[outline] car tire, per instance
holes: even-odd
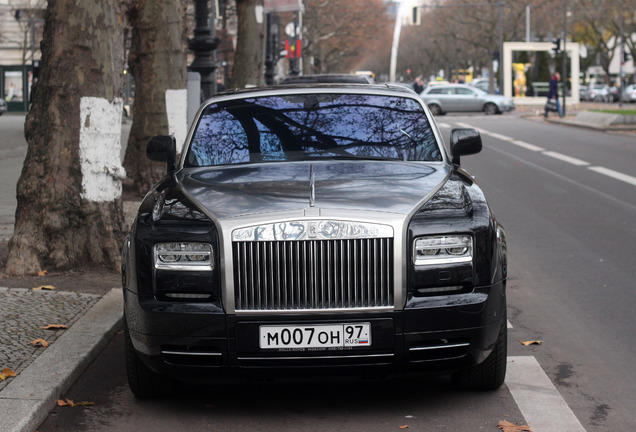
[[[492,115],[500,113],[497,107],[494,103],[488,103],[484,106],[483,110],[486,115]]]
[[[434,116],[440,115],[444,115],[440,106],[436,104],[429,104],[428,107],[431,112]]]
[[[133,394],[139,399],[165,397],[170,395],[175,392],[176,383],[172,378],[163,376],[156,373],[151,370],[140,361],[135,350],[128,330],[126,328],[125,333],[125,356],[127,373],[129,386]]]
[[[504,314],[497,341],[493,350],[487,358],[480,364],[470,366],[456,373],[452,377],[453,384],[458,390],[485,391],[498,389],[504,382],[506,373],[507,359],[507,320],[505,312]]]

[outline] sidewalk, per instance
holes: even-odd
[[[607,132],[636,132],[636,124],[622,124],[610,125],[606,124],[602,115],[595,114],[594,110],[615,110],[619,108],[617,104],[613,104],[590,102],[582,102],[577,105],[567,106],[566,112],[566,116],[560,118],[554,113],[551,112],[546,122],[555,124]],[[516,111],[521,112],[523,117],[530,120],[539,120],[544,121],[544,113],[543,106],[524,106]],[[577,115],[580,113],[587,113],[584,119]],[[624,105],[622,109],[628,109],[632,107]]]
[[[40,291],[11,288],[0,288],[0,368],[8,367],[18,374],[14,377],[10,377],[0,383],[0,432],[32,432],[44,421],[59,399],[97,356],[121,326],[122,320],[123,301],[121,289],[113,289],[100,299],[98,295]],[[45,339],[49,344],[48,348],[32,347],[30,343],[37,338]],[[69,329],[53,331],[40,328],[50,324],[65,324]]]

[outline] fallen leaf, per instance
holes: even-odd
[[[8,368],[4,368],[0,374],[0,379],[4,381],[6,378],[11,377],[15,377],[16,375],[16,373],[10,369]]]
[[[40,286],[32,288],[32,290],[53,290],[57,289],[53,286],[51,285],[42,285],[44,286]]]
[[[68,327],[67,325],[55,324],[51,324],[41,327],[41,329],[48,330],[54,330],[67,329]]]
[[[402,429],[406,429],[410,427],[407,425],[403,425],[398,428]]]
[[[41,270],[43,271],[38,272],[38,276],[45,276],[49,273],[45,270]]]
[[[538,345],[542,344],[543,341],[539,340],[533,340],[531,341],[519,341],[522,345],[526,346],[533,345]]]
[[[45,348],[49,345],[47,341],[43,339],[39,338],[34,340],[30,344],[37,347],[40,346]]]
[[[531,428],[527,425],[516,425],[505,420],[501,420],[498,425],[499,430],[500,429],[504,432],[518,432],[525,431],[532,432]]]
[[[63,400],[61,399],[57,400],[57,405],[61,407],[67,406],[71,407],[75,407],[80,406],[86,407],[95,405],[95,402],[89,401],[75,402],[70,399],[66,398]]]

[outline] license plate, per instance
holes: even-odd
[[[310,325],[264,326],[259,327],[259,345],[261,349],[306,348],[362,347],[365,346],[371,346],[371,332],[370,323],[346,323],[342,324]]]

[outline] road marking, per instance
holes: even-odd
[[[591,164],[587,162],[573,157],[572,157],[556,152],[551,151],[547,151],[542,153],[545,155],[577,166],[587,166]]]
[[[490,136],[503,141],[508,142],[531,151],[541,152],[542,154],[571,164],[577,166],[584,166],[593,171],[623,182],[636,186],[636,177],[632,176],[600,166],[591,166],[589,162],[553,151],[547,151],[543,148],[535,145],[500,134],[489,131],[484,129],[480,129],[467,123],[460,122],[456,123],[459,127],[477,129],[481,134]],[[445,126],[449,127],[446,123]]]
[[[506,384],[526,421],[531,428],[533,432],[585,432],[585,430],[547,375],[533,356],[509,356],[507,364]]]
[[[450,125],[446,123],[441,123],[439,122],[437,123],[438,127],[448,128],[452,128],[451,127]]]
[[[533,151],[541,152],[545,151],[545,149],[541,147],[522,141],[518,140],[514,140],[509,142],[516,145],[527,149]]]
[[[495,138],[499,139],[503,141],[507,141],[509,142],[514,141],[514,138],[510,137],[500,134],[492,132],[485,131],[487,134]]]
[[[589,169],[596,172],[613,178],[630,184],[636,186],[636,178],[607,168],[601,167],[587,167]]]
[[[508,329],[512,329],[513,327],[509,320],[507,320],[507,327]]]
[[[625,207],[634,211],[636,211],[636,206],[630,202],[623,199],[620,199],[578,181],[576,181],[557,172],[539,165],[539,164],[530,162],[527,158],[521,157],[504,150],[497,147],[491,147],[491,150],[505,155],[510,158],[534,168],[535,169],[557,178],[564,182],[566,182],[586,190],[600,198],[608,200],[621,207]]]

